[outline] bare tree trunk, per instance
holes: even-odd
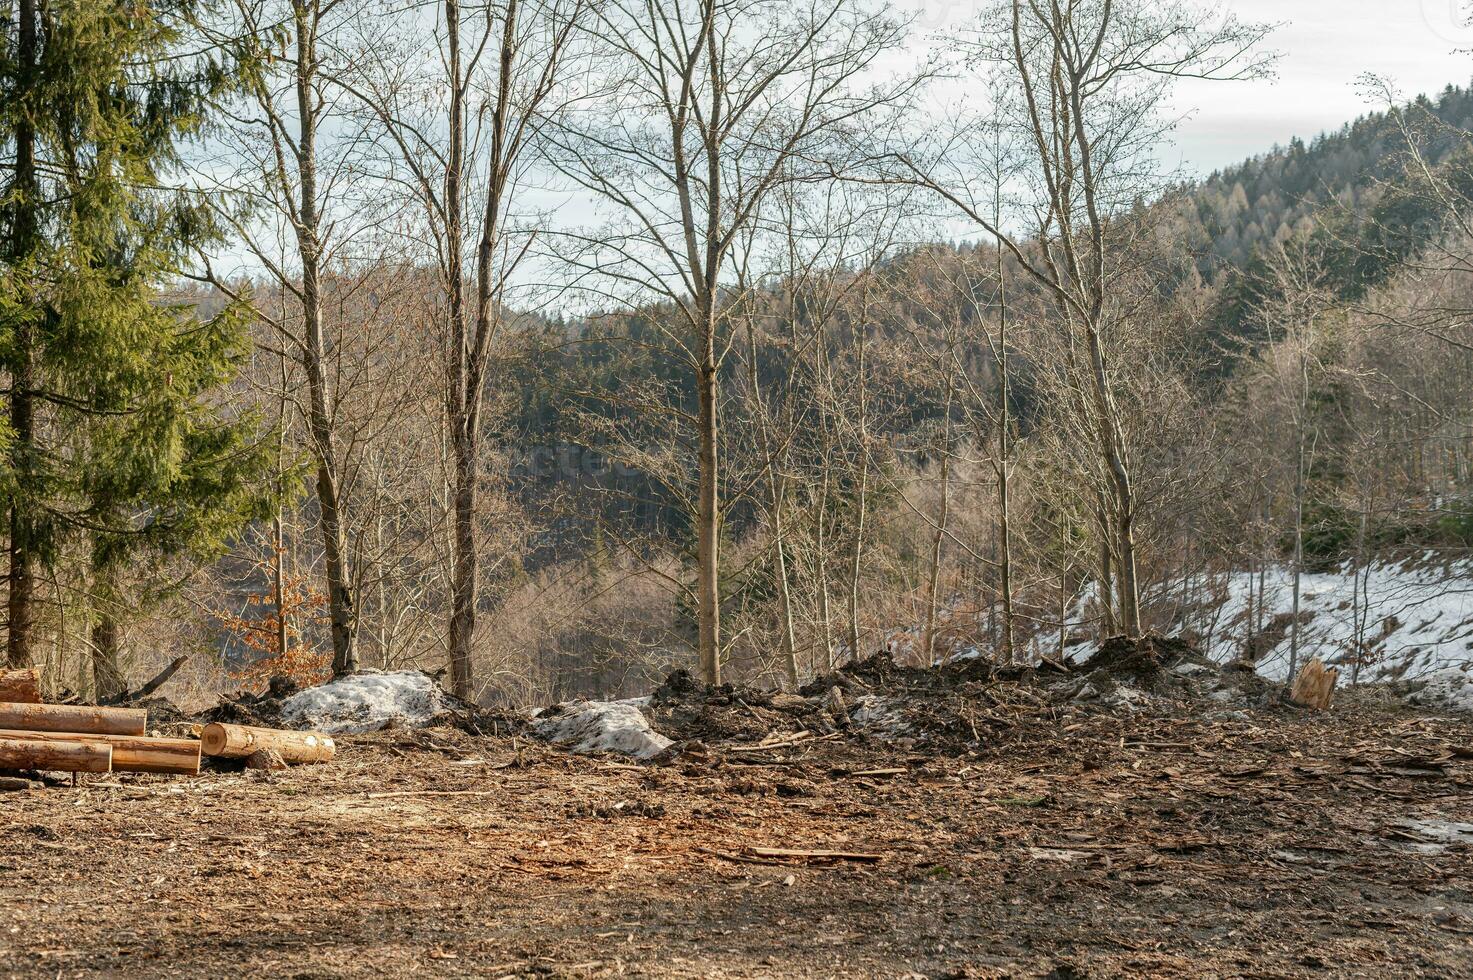
[[[1298,367],[1301,385],[1297,416],[1295,497],[1295,532],[1292,580],[1292,619],[1290,629],[1290,660],[1287,680],[1292,681],[1297,673],[1299,663],[1301,587],[1304,560],[1303,535],[1307,451],[1306,440],[1309,386],[1308,355],[1301,340]]]
[[[1058,658],[1063,663],[1066,653],[1067,629],[1067,618],[1069,594],[1068,585],[1068,573],[1066,567],[1061,567],[1059,575],[1058,614]]]
[[[475,534],[476,489],[475,482],[475,460],[465,438],[456,438],[454,448],[455,485],[453,506],[452,609],[449,638],[452,673],[452,688],[456,696],[469,699],[473,696],[474,680],[472,652],[476,621],[476,597],[478,589],[478,567]]]
[[[1254,631],[1255,637],[1263,631],[1263,621],[1266,581],[1266,570],[1268,563],[1268,556],[1264,553],[1264,549],[1260,548],[1258,553],[1257,582],[1258,599],[1255,608]],[[1268,506],[1266,501],[1260,505],[1261,523],[1263,527],[1267,528],[1268,514]],[[1250,582],[1250,591],[1253,586]]]
[[[860,655],[860,582],[866,525],[869,466],[867,447],[861,450],[861,456],[857,498],[856,520],[848,586],[848,639],[852,658],[858,659]]]
[[[819,496],[817,525],[815,537],[815,559],[821,636],[824,647],[826,668],[832,670],[835,665],[832,620],[830,601],[827,553],[827,515],[830,493],[830,467],[825,461]]]
[[[951,463],[951,414],[952,380],[948,372],[946,396],[944,400],[944,411],[946,419],[942,450],[940,482],[941,497],[937,523],[933,533],[927,588],[927,614],[924,639],[924,650],[928,665],[935,662],[935,644],[941,562],[949,515]]]
[[[715,321],[713,304],[708,300],[702,362],[698,370],[699,430],[699,467],[697,528],[698,646],[702,674],[710,684],[721,683],[720,645],[719,546],[718,429],[717,404],[719,380],[715,352]]]
[[[298,0],[293,4],[296,21],[296,93],[300,135],[296,150],[299,181],[299,196],[296,235],[302,270],[302,297],[304,325],[303,357],[309,389],[308,426],[317,462],[315,486],[322,528],[335,675],[355,673],[360,666],[355,641],[354,603],[348,568],[336,447],[333,399],[327,378],[322,302],[320,287],[322,247],[317,197],[316,148],[318,109],[315,88],[318,70],[316,41],[320,12],[315,4]]]
[[[1015,629],[1013,602],[1010,497],[1011,442],[1010,385],[1008,346],[1009,311],[1004,274],[1002,245],[1000,241],[995,244],[995,264],[999,293],[999,341],[997,351],[999,370],[998,442],[997,481],[999,502],[998,541],[1000,586],[1003,609],[1002,653],[1004,663],[1013,664]],[[1002,192],[998,187],[995,198],[1000,202]],[[995,212],[995,218],[1000,224],[1000,215]]]
[[[474,684],[472,654],[476,615],[477,568],[474,526],[476,464],[473,441],[466,430],[469,399],[475,395],[467,389],[466,352],[468,338],[462,241],[463,195],[466,143],[465,81],[462,76],[460,41],[460,4],[455,0],[444,0],[450,92],[448,161],[444,180],[446,227],[445,240],[450,321],[447,421],[450,428],[454,475],[452,494],[452,609],[449,632],[449,650],[453,692],[460,698],[472,698]]]
[[[283,346],[279,363],[281,391],[278,406],[277,475],[276,488],[278,499],[273,522],[273,587],[277,618],[276,656],[284,656],[289,647],[290,626],[285,593],[287,573],[286,568],[285,518],[283,510],[285,495],[287,395],[289,376],[286,352]]]
[[[1128,469],[1125,460],[1118,410],[1110,390],[1103,348],[1097,324],[1086,322],[1084,330],[1089,357],[1093,399],[1097,416],[1095,423],[1099,433],[1098,446],[1108,475],[1111,497],[1107,519],[1102,523],[1101,534],[1114,548],[1118,626],[1125,635],[1134,637],[1140,634],[1140,618],[1134,535],[1135,500]]]
[[[782,488],[775,493],[773,517],[774,521],[774,538],[780,606],[779,614],[781,618],[780,629],[787,676],[790,687],[797,689],[800,679],[794,618],[794,607],[791,584],[789,578],[783,509],[786,490]]]
[[[858,348],[857,362],[858,398],[858,450],[860,455],[856,507],[856,520],[848,586],[849,642],[851,659],[860,658],[860,579],[866,526],[869,471],[869,452],[867,428],[866,377],[864,320],[852,327],[857,332]]]
[[[799,682],[792,592],[788,570],[785,513],[787,477],[780,472],[762,400],[760,376],[757,368],[758,350],[751,318],[747,317],[748,353],[748,381],[756,411],[761,414],[758,430],[769,494],[768,505],[772,523],[772,535],[779,600],[779,630],[786,675],[790,687],[796,689]],[[797,317],[790,312],[790,325],[795,327]],[[792,374],[790,370],[788,382],[789,394],[792,388]],[[793,350],[798,346],[794,335]]]
[[[126,684],[120,668],[122,637],[122,628],[112,609],[109,601],[104,599],[92,630],[93,699],[98,703],[105,703],[126,693]]]
[[[1103,622],[1103,633],[1108,636],[1117,635],[1118,629],[1115,613],[1115,604],[1117,600],[1111,548],[1108,538],[1102,535],[1099,544],[1100,582]],[[1100,527],[1107,528],[1108,524],[1103,514],[1099,516]]]
[[[1354,627],[1352,641],[1352,668],[1350,682],[1352,686],[1357,685],[1366,646],[1367,607],[1362,592],[1362,579],[1368,580],[1370,568],[1369,557],[1366,552],[1369,502],[1363,499],[1357,539],[1356,560],[1352,582],[1352,615]]]
[[[35,559],[31,550],[32,522],[16,499],[10,504],[6,666],[20,669],[31,665],[34,623]],[[14,469],[22,476],[33,468],[27,452],[34,439],[34,414],[32,390],[36,384],[33,327],[28,316],[19,317],[13,340],[16,362],[11,374],[9,398],[9,419],[12,441],[11,462]],[[38,190],[35,162],[35,132],[26,112],[18,112],[14,131],[15,149],[15,216],[9,244],[12,259],[21,260],[33,249],[39,228],[36,213]],[[33,79],[37,55],[36,0],[19,0],[18,44],[16,56],[24,87],[29,90]]]
[[[924,645],[928,663],[934,662],[935,654],[936,625],[938,616],[939,583],[943,546],[949,514],[950,480],[950,458],[943,455],[941,478],[941,497],[937,525],[933,535],[927,586],[927,614]]]

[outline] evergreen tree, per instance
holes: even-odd
[[[5,5],[0,62],[0,131],[6,158],[0,208],[0,369],[5,373],[8,427],[0,477],[9,502],[7,663],[29,664],[36,630],[37,583],[73,541],[85,543],[107,614],[98,637],[117,636],[116,609],[125,608],[120,571],[137,557],[211,552],[262,507],[254,488],[270,468],[269,452],[256,441],[253,416],[228,417],[210,393],[228,383],[246,349],[238,310],[198,319],[188,307],[165,304],[159,295],[196,249],[211,242],[215,233],[198,202],[167,188],[183,143],[200,130],[207,105],[225,90],[232,73],[215,58],[189,51],[186,27],[199,4],[185,0],[13,0]],[[98,667],[101,694],[116,693],[121,682],[114,662]]]

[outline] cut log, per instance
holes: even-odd
[[[39,671],[34,667],[22,670],[0,670],[0,702],[29,703],[40,703]]]
[[[1293,683],[1290,696],[1292,700],[1302,705],[1320,710],[1329,708],[1339,671],[1327,668],[1318,657],[1312,659],[1300,670]]]
[[[140,709],[43,704],[7,703],[0,703],[0,730],[129,735],[142,736],[146,732],[147,711]]]
[[[321,733],[270,729],[222,723],[212,723],[203,729],[201,736],[205,755],[230,758],[247,758],[262,750],[275,750],[287,764],[301,764],[329,762],[335,754],[335,743],[331,737]]]
[[[0,730],[0,743],[18,741],[66,742],[70,741],[108,744],[113,750],[112,767],[115,772],[130,772],[197,775],[200,769],[201,744],[198,740],[114,735],[13,731]]]
[[[0,740],[0,768],[47,770],[73,772],[106,773],[111,771],[112,747],[104,742],[61,741],[57,740],[7,740]]]

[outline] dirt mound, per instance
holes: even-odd
[[[1211,667],[1209,660],[1197,653],[1185,640],[1149,634],[1137,639],[1121,636],[1112,637],[1104,641],[1095,654],[1086,661],[1080,669],[1089,673],[1102,670],[1141,681],[1158,677],[1164,669],[1184,663],[1196,663]]]
[[[1074,667],[1045,663],[1037,667],[995,664],[978,655],[930,668],[901,666],[886,652],[839,666],[792,693],[733,684],[710,685],[679,669],[637,706],[654,731],[672,742],[674,756],[709,745],[756,743],[766,746],[791,743],[788,736],[840,738],[859,744],[874,743],[947,755],[1002,752],[1021,743],[1049,738],[1081,718],[1125,713],[1178,718],[1273,706],[1283,698],[1280,687],[1235,664],[1220,668],[1184,639],[1150,635],[1136,639],[1108,639],[1087,662]]]
[[[1070,668],[1046,662],[1036,667],[995,664],[980,656],[928,668],[901,667],[883,653],[846,665],[806,686],[800,692],[812,699],[837,689],[848,702],[847,726],[861,736],[941,753],[996,752],[1025,740],[1047,738],[1082,716],[1125,713],[1180,717],[1216,712],[1269,707],[1282,701],[1281,687],[1236,664],[1220,667],[1183,638],[1151,634],[1138,638],[1109,638],[1087,662]]]
[[[147,728],[151,731],[187,721],[187,715],[166,697],[151,697],[131,703],[127,706],[147,711]]]
[[[809,730],[834,731],[833,720],[826,716],[822,705],[797,695],[732,684],[710,685],[695,679],[687,669],[673,671],[653,693],[643,711],[655,730],[675,742],[757,741],[774,733]]]
[[[243,691],[224,697],[213,707],[195,716],[195,720],[204,724],[214,723],[241,724],[268,727],[282,727],[281,716],[281,697],[275,696],[269,691],[262,693]]]
[[[1080,680],[1067,692],[1072,700],[1098,699],[1110,706],[1125,706],[1138,710],[1147,699],[1189,703],[1206,701],[1217,702],[1237,708],[1264,708],[1282,700],[1282,686],[1259,677],[1248,663],[1235,662],[1225,666],[1212,661],[1186,640],[1152,633],[1138,638],[1119,636],[1105,640],[1095,654],[1071,672]]]

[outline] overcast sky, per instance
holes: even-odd
[[[1355,83],[1367,71],[1390,77],[1404,96],[1437,92],[1449,83],[1466,84],[1473,75],[1473,56],[1456,49],[1473,49],[1473,28],[1464,23],[1473,12],[1473,0],[1205,0],[1217,17],[1232,13],[1242,21],[1280,23],[1268,45],[1282,54],[1274,80],[1238,83],[1182,83],[1177,90],[1176,108],[1188,116],[1177,130],[1177,156],[1165,155],[1167,163],[1180,163],[1191,172],[1206,173],[1264,151],[1297,135],[1307,140],[1377,107],[1364,99]],[[917,30],[935,36],[966,29],[988,0],[895,0],[918,12]]]
[[[1466,85],[1473,71],[1473,29],[1462,23],[1473,10],[1473,0],[1229,0],[1224,4],[1242,19],[1283,23],[1269,41],[1282,55],[1276,80],[1244,83],[1193,83],[1179,89],[1178,107],[1196,111],[1178,130],[1178,148],[1185,166],[1200,172],[1210,171],[1299,136],[1307,139],[1377,107],[1367,102],[1356,83],[1359,76],[1368,71],[1390,78],[1404,96],[1437,92],[1449,83]]]

